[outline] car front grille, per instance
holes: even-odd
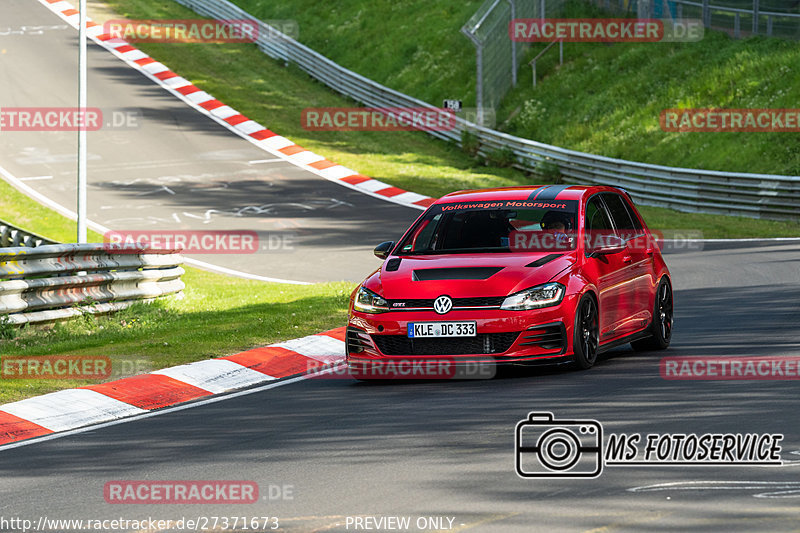
[[[506,332],[479,334],[474,337],[427,338],[420,338],[412,339],[402,335],[371,335],[372,339],[383,354],[392,356],[401,355],[457,355],[480,354],[499,354],[507,351],[521,332]]]
[[[492,307],[499,308],[506,297],[471,297],[469,298],[453,298],[453,309],[477,307]],[[401,300],[389,300],[388,304],[390,309],[394,310],[413,309],[433,309],[433,304],[435,299],[403,299]]]

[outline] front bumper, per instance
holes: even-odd
[[[370,314],[351,311],[347,331],[347,364],[410,361],[427,361],[446,360],[455,364],[474,363],[501,363],[558,362],[572,355],[573,314],[570,300],[566,298],[559,306],[528,311],[509,311],[497,309],[475,310],[455,310],[442,316],[432,311],[394,311],[378,314]],[[409,322],[439,322],[443,321],[476,321],[477,337],[465,337],[410,339],[406,336]]]

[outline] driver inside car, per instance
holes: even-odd
[[[550,232],[554,235],[556,247],[559,249],[569,247],[571,243],[571,238],[569,234],[573,228],[572,221],[570,217],[566,214],[558,211],[549,211],[541,218],[540,225],[542,230]]]

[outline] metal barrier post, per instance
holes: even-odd
[[[516,87],[517,83],[517,49],[516,42],[512,41],[511,44],[511,67],[512,87]],[[510,19],[513,21],[516,17],[516,8],[514,0],[507,0],[510,6]]]
[[[759,23],[758,25],[759,13],[759,0],[753,0],[753,20],[752,31],[753,35],[758,35],[758,29]]]
[[[477,115],[476,120],[479,125],[483,125],[483,45],[477,38],[464,28],[462,28],[462,32],[472,41],[476,49],[476,101]]]

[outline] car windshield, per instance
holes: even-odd
[[[492,252],[534,252],[549,251],[558,252],[574,249],[576,241],[574,233],[577,201],[532,202],[528,201],[504,200],[482,203],[462,203],[440,204],[432,206],[414,226],[397,248],[397,255],[411,255]]]

